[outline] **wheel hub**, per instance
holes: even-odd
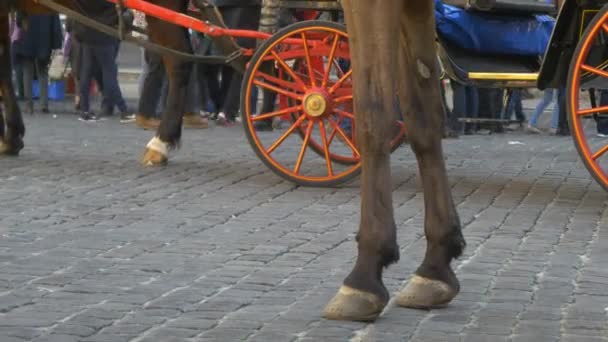
[[[316,118],[321,117],[329,111],[330,103],[328,94],[322,91],[318,90],[313,90],[306,94],[303,100],[303,108],[305,113],[309,116]]]

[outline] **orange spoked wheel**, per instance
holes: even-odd
[[[608,138],[597,136],[596,119],[603,120],[608,120],[608,102],[593,106],[585,96],[582,90],[589,89],[608,89],[608,51],[607,47],[608,35],[608,6],[604,6],[587,27],[579,42],[570,66],[566,97],[569,123],[572,136],[577,149],[587,169],[595,179],[604,189],[608,191]],[[595,120],[585,120],[593,117]]]
[[[255,152],[270,169],[282,177],[301,185],[310,186],[335,186],[353,179],[360,171],[360,156],[354,136],[355,125],[353,112],[351,71],[341,67],[350,59],[347,36],[343,25],[322,21],[307,21],[294,24],[281,30],[261,45],[253,56],[244,76],[241,97],[242,116],[246,135]],[[256,121],[275,119],[281,118],[288,123],[286,128],[268,132],[257,132],[253,126]],[[403,131],[403,125],[399,125],[399,132]]]

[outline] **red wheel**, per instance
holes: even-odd
[[[608,191],[608,140],[596,136],[596,126],[594,120],[585,120],[585,118],[604,116],[608,121],[608,103],[593,107],[583,95],[581,90],[590,88],[603,89],[608,89],[608,51],[605,40],[608,36],[608,6],[604,6],[587,27],[579,42],[570,66],[566,97],[569,122],[572,136],[577,149],[587,169],[595,179],[604,189]]]
[[[254,150],[266,165],[277,174],[298,184],[312,186],[334,186],[352,179],[360,172],[360,155],[352,136],[345,131],[340,119],[355,123],[352,111],[352,89],[349,71],[341,75],[332,63],[323,62],[340,58],[349,60],[348,39],[344,27],[338,23],[319,21],[307,21],[294,24],[283,29],[262,44],[254,55],[244,76],[241,100],[245,133]],[[283,131],[258,133],[253,126],[253,122],[287,115],[291,118],[289,128]],[[256,109],[250,99],[256,93],[266,97],[271,97],[272,101],[262,100],[262,103],[275,103],[275,107],[263,106]],[[336,162],[342,158],[351,158],[353,162],[345,163]],[[309,148],[320,153],[307,153]],[[322,69],[322,77],[316,76]]]

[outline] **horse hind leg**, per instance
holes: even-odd
[[[23,141],[23,137],[25,133],[25,128],[12,82],[12,71],[10,47],[10,40],[8,32],[8,13],[0,13],[0,22],[4,23],[0,28],[0,89],[5,111],[2,122],[0,122],[0,155],[18,155],[20,151],[24,146]]]
[[[442,138],[445,117],[438,80],[438,71],[434,46],[434,10],[432,1],[406,2],[401,22],[398,71],[403,77],[404,84],[398,92],[399,100],[404,106],[409,141],[417,159],[424,192],[426,251],[423,261],[407,285],[396,297],[397,304],[404,307],[426,309],[447,304],[458,294],[460,287],[458,280],[451,267],[451,261],[460,256],[465,246],[465,241],[461,232],[460,221],[453,202],[442,150]]]

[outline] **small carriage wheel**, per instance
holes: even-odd
[[[336,23],[323,21],[306,21],[287,26],[265,41],[254,54],[244,75],[241,93],[242,118],[246,135],[253,149],[263,162],[274,172],[282,177],[300,185],[311,186],[334,186],[348,181],[359,175],[361,165],[359,152],[356,145],[340,125],[340,120],[354,123],[354,115],[344,109],[344,102],[352,102],[352,87],[348,81],[350,74],[340,75],[332,68],[326,68],[322,82],[317,82],[311,62],[315,58],[326,57],[330,60],[349,57],[348,42],[344,26]],[[254,122],[275,117],[291,117],[289,129],[278,133],[258,133],[254,128]],[[255,113],[251,99],[254,87],[261,89],[264,96],[269,96],[268,92],[274,92],[279,102],[278,109],[262,108],[262,112]],[[337,164],[335,156],[347,153],[352,154],[356,161],[347,165]],[[324,151],[320,154],[307,153],[311,146],[310,141],[318,141],[317,145]],[[298,60],[306,61],[305,76],[293,68]],[[269,61],[274,67],[274,72],[268,72]],[[304,138],[297,133],[304,128]],[[288,98],[293,101],[281,101],[281,98]],[[283,74],[290,77],[279,77]]]
[[[588,137],[585,133],[584,124],[590,120],[583,120],[585,116],[602,115],[608,115],[608,105],[595,107],[582,105],[580,95],[585,83],[596,79],[606,79],[602,81],[608,82],[608,75],[607,67],[606,42],[608,35],[608,4],[598,13],[587,27],[582,36],[573,55],[569,71],[566,97],[568,118],[572,137],[576,147],[586,167],[593,177],[604,189],[608,191],[608,162],[604,162],[604,168],[600,163],[601,158],[608,158],[608,142]],[[601,38],[600,45],[594,43]]]

